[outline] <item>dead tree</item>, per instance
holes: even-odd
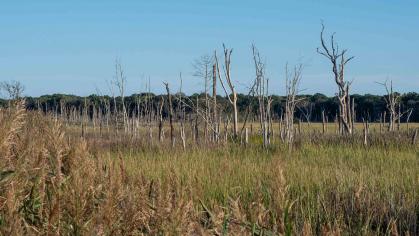
[[[24,90],[24,86],[19,82],[17,81],[13,81],[9,82],[1,82],[0,85],[1,90],[3,90],[7,93],[8,99],[13,100],[18,100],[22,95]]]
[[[237,97],[237,93],[234,85],[231,79],[231,55],[233,50],[231,49],[227,49],[223,43],[224,55],[224,67],[223,65],[224,73],[224,78],[222,78],[219,68],[219,64],[216,52],[215,55],[215,59],[217,66],[217,72],[220,82],[228,100],[232,106],[233,110],[233,138],[237,140],[238,132],[238,116]],[[229,87],[230,93],[228,92],[224,83]]]
[[[200,58],[194,61],[193,66],[195,71],[193,75],[203,80],[204,84],[205,114],[205,127],[204,134],[205,140],[207,137],[209,128],[210,112],[210,107],[208,93],[209,95],[209,86],[211,78],[211,65],[213,64],[213,60],[211,56],[207,55],[205,55]]]
[[[368,140],[369,130],[369,126],[368,119],[364,119],[363,117],[362,121],[363,119],[363,130],[364,140],[363,138],[364,142],[363,140],[364,147],[367,147],[368,145]]]
[[[180,126],[181,124],[180,134],[182,142],[182,146],[184,151],[186,150],[186,143],[185,126],[185,107],[183,103],[182,96],[182,84],[183,86],[182,74],[180,74],[180,85],[179,98],[178,98],[180,106],[180,113],[181,117],[179,118],[181,119]]]
[[[118,88],[120,97],[121,99],[121,113],[123,121],[124,131],[127,132],[128,128],[128,118],[125,103],[125,93],[126,77],[120,61],[117,59],[115,62],[115,72],[114,85]]]
[[[323,108],[321,113],[322,115],[322,133],[325,134],[326,132],[326,121],[325,112]]]
[[[195,121],[194,130],[192,132],[194,133],[194,137],[197,144],[199,143],[199,126],[198,122],[199,116],[199,99],[200,98],[196,97],[196,102],[195,117]],[[208,124],[208,121],[205,121],[206,124]],[[209,118],[208,116],[207,118]]]
[[[163,114],[164,99],[162,95],[161,97],[161,101],[160,101],[158,113],[159,113],[159,142],[162,142],[163,140],[163,116],[162,112]]]
[[[109,116],[111,119],[111,115],[114,123],[114,127],[117,135],[119,131],[118,128],[118,112],[117,101],[114,89],[114,82],[112,81],[107,81],[108,88],[112,98],[113,105],[113,109],[111,109],[111,103],[109,100]]]
[[[213,71],[212,75],[213,85],[212,83],[213,89],[212,93],[213,103],[212,119],[213,127],[213,141],[216,142],[218,141],[218,134],[217,129],[218,125],[217,118],[217,87],[216,89],[217,83],[217,75],[218,67],[217,63],[214,63],[213,66]],[[217,53],[214,53],[214,59],[216,54]]]
[[[389,113],[388,130],[389,131],[395,131],[396,127],[396,123],[403,115],[400,111],[400,98],[399,94],[395,93],[393,89],[392,81],[390,81],[390,85],[389,86],[387,81],[383,82],[385,83],[377,83],[382,85],[385,89],[387,94],[384,97],[386,104],[386,108]]]
[[[325,27],[322,23],[322,29],[320,34],[321,44],[322,48],[317,48],[317,52],[322,55],[329,59],[332,65],[332,69],[334,77],[335,82],[338,87],[338,91],[337,95],[339,100],[339,114],[338,118],[339,128],[339,132],[342,134],[346,133],[348,134],[352,134],[354,128],[352,119],[353,119],[351,99],[349,94],[351,82],[345,80],[344,75],[345,65],[355,57],[346,58],[346,49],[340,51],[339,47],[336,43],[334,38],[334,34],[331,35],[330,47],[326,46],[326,43],[323,36]]]
[[[24,87],[20,82],[16,81],[12,81],[10,82],[1,82],[0,85],[0,90],[2,90],[6,92],[8,97],[8,108],[11,109],[12,103],[14,101],[18,101],[22,96],[24,89]]]
[[[301,64],[294,67],[293,71],[289,72],[287,64],[286,69],[286,99],[284,119],[284,127],[283,129],[285,141],[291,149],[295,138],[294,120],[294,116],[296,105],[302,100],[296,98],[298,92],[298,88],[302,75],[303,66]]]
[[[169,111],[169,118],[170,130],[170,134],[172,146],[173,148],[175,145],[174,129],[173,124],[173,110],[172,99],[168,83],[164,83],[166,90],[168,99]]]
[[[308,101],[303,101],[301,105],[297,107],[298,109],[304,117],[308,125],[309,127],[311,123],[311,121],[312,113],[314,105],[314,104]]]
[[[258,99],[259,109],[259,120],[262,133],[263,141],[263,147],[266,149],[270,142],[270,108],[272,101],[271,97],[268,94],[269,83],[267,78],[265,78],[265,63],[262,62],[259,52],[255,46],[256,45],[252,45],[252,51],[256,74],[255,83],[255,89],[256,95]]]

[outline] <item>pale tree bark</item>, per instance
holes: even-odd
[[[364,119],[363,117],[363,122],[364,130],[363,128],[364,140],[364,146],[367,147],[368,145],[368,140],[369,130],[369,126],[368,119]]]
[[[255,89],[256,95],[258,99],[259,109],[259,120],[262,133],[263,141],[263,148],[267,148],[270,143],[270,107],[273,99],[269,95],[269,82],[267,78],[265,78],[265,63],[261,60],[259,52],[255,45],[252,45],[252,50],[255,69],[256,73],[255,84]]]
[[[122,112],[121,110],[122,115],[124,130],[126,133],[128,130],[128,120],[126,108],[125,103],[125,93],[126,77],[120,61],[117,59],[115,62],[115,74],[114,83],[117,88],[118,88],[121,100]],[[115,102],[116,104],[116,99]]]
[[[193,75],[203,80],[204,84],[205,113],[205,117],[204,121],[205,125],[204,134],[204,138],[207,139],[209,127],[210,115],[210,104],[208,95],[209,93],[209,85],[211,81],[211,67],[213,63],[213,59],[210,55],[205,55],[200,58],[194,61],[193,66],[195,71]]]
[[[295,139],[294,116],[296,105],[303,99],[297,99],[296,97],[298,93],[298,88],[302,75],[303,66],[301,64],[294,67],[293,71],[289,72],[287,64],[286,69],[286,99],[284,119],[284,125],[283,129],[285,142],[287,143],[290,149],[292,149],[292,146]]]
[[[386,107],[389,114],[388,132],[389,131],[395,131],[396,127],[396,122],[400,122],[401,117],[411,110],[403,113],[401,112],[400,103],[400,95],[397,93],[393,91],[393,84],[391,80],[389,85],[387,81],[383,82],[385,83],[377,83],[383,85],[385,89],[387,94],[384,97],[386,103]],[[384,115],[385,117],[385,112]],[[384,122],[385,124],[385,119]]]
[[[223,79],[219,70],[219,64],[216,52],[215,55],[215,59],[217,66],[217,74],[223,89],[233,109],[233,138],[237,140],[238,134],[238,116],[237,97],[237,93],[234,85],[233,84],[231,77],[231,55],[233,50],[231,49],[227,49],[223,43],[224,55],[224,77]],[[225,87],[224,83],[228,86],[229,90],[229,92],[227,92],[226,85]]]
[[[213,89],[212,93],[213,103],[212,119],[213,129],[213,141],[216,142],[218,141],[218,134],[217,129],[218,125],[217,118],[217,70],[218,72],[217,67],[218,66],[215,62],[213,65],[212,82]],[[216,54],[216,52],[214,55],[214,59]]]
[[[324,32],[324,26],[322,23],[322,28],[320,36],[322,49],[317,48],[317,52],[322,55],[329,59],[332,65],[332,69],[334,77],[335,82],[338,87],[338,91],[337,95],[339,100],[339,114],[338,118],[339,128],[339,132],[342,134],[346,133],[348,134],[352,134],[354,128],[352,118],[353,120],[351,99],[349,94],[351,82],[345,80],[344,75],[345,68],[346,64],[355,57],[346,58],[347,49],[340,51],[338,46],[335,41],[333,33],[331,36],[330,47],[326,46],[326,44],[323,36]]]
[[[162,112],[163,114],[164,99],[162,95],[161,97],[161,101],[160,101],[158,113],[159,113],[159,142],[162,142],[163,140],[163,116]]]
[[[182,89],[183,83],[182,76],[180,73],[180,85],[179,98],[178,98],[180,102],[180,111],[181,119],[180,126],[181,124],[180,134],[182,142],[182,146],[184,151],[186,150],[186,142],[185,125],[185,107],[182,98]]]

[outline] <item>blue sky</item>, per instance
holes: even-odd
[[[179,71],[184,75],[184,91],[190,93],[202,91],[202,82],[193,76],[192,61],[202,55],[222,50],[222,43],[235,49],[232,56],[232,76],[240,92],[245,92],[254,76],[250,46],[254,42],[267,62],[267,73],[271,81],[271,93],[284,94],[284,67],[286,63],[293,64],[301,62],[306,65],[300,87],[306,93],[323,93],[333,96],[335,88],[328,61],[315,52],[319,44],[320,21],[325,21],[327,33],[335,32],[340,47],[349,49],[348,53],[356,57],[347,67],[346,77],[353,81],[353,93],[383,94],[383,88],[373,82],[392,79],[396,90],[403,92],[412,91],[419,92],[419,0],[395,0],[345,1],[336,0],[262,1],[193,0],[115,1],[99,0],[83,1],[79,0],[67,1],[20,1],[3,1],[0,5],[0,80],[19,80],[25,85],[25,94],[34,96],[53,93],[68,93],[81,95],[110,92],[106,82],[113,79],[115,57],[121,58],[127,76],[129,93],[145,91],[145,82],[150,78],[152,91],[160,94],[163,90],[162,81],[168,81],[175,90],[179,89]]]

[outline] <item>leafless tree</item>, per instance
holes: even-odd
[[[123,123],[125,132],[127,132],[128,127],[127,126],[128,120],[125,102],[125,93],[126,77],[121,63],[119,59],[115,59],[115,75],[113,83],[117,88],[119,91],[119,93],[121,100],[122,111],[121,111],[123,118]]]
[[[186,148],[186,144],[185,125],[185,115],[186,117],[185,107],[184,103],[182,99],[182,90],[183,82],[182,75],[180,72],[180,87],[178,101],[179,99],[180,111],[180,115],[181,115],[180,119],[180,123],[181,127],[180,132],[182,143],[183,149],[185,152]]]
[[[263,139],[263,145],[266,149],[270,142],[270,122],[269,124],[270,118],[270,107],[273,99],[269,95],[269,80],[265,76],[265,63],[261,61],[259,50],[252,44],[252,51],[256,74],[255,83],[255,92],[258,99],[259,109],[259,118]]]
[[[339,130],[341,134],[344,133],[353,134],[353,113],[352,115],[353,107],[353,99],[351,104],[350,94],[349,94],[351,83],[344,78],[345,65],[355,57],[351,57],[347,58],[346,55],[347,49],[340,51],[339,47],[335,41],[334,34],[331,34],[330,47],[326,46],[326,43],[323,36],[325,27],[322,23],[322,27],[320,35],[321,43],[322,48],[317,48],[317,52],[322,55],[329,59],[332,65],[332,69],[334,77],[335,82],[338,86],[338,91],[337,95],[339,100],[339,117],[338,115]]]
[[[306,100],[302,102],[301,105],[297,106],[298,109],[304,117],[304,118],[309,126],[310,126],[311,116],[312,118],[312,113],[314,105],[314,104]]]
[[[369,130],[369,126],[368,119],[364,119],[363,117],[363,123],[364,129],[363,127],[364,143],[364,147],[367,147],[368,145],[368,140]]]
[[[217,66],[217,72],[219,80],[228,100],[232,106],[233,108],[233,135],[234,139],[237,139],[238,133],[238,118],[237,97],[237,93],[234,85],[233,84],[231,77],[231,55],[233,50],[231,49],[227,49],[223,43],[224,55],[224,64],[223,68],[224,70],[224,76],[221,76],[221,74],[219,68],[219,63],[218,58],[216,52],[215,55],[215,59]],[[229,91],[228,93],[225,84],[229,87]]]
[[[380,84],[384,87],[386,91],[386,95],[384,97],[386,104],[387,111],[389,112],[389,118],[388,131],[394,131],[396,128],[396,122],[400,122],[400,120],[404,114],[408,113],[410,110],[403,113],[401,112],[400,103],[400,95],[397,93],[393,91],[393,84],[391,80],[390,81],[389,85],[387,80],[383,83],[377,83]]]
[[[7,94],[7,98],[10,100],[17,100],[22,97],[23,92],[24,90],[24,86],[18,81],[14,81],[6,82],[6,81],[0,83],[0,89],[6,92]]]
[[[208,122],[210,119],[210,107],[208,93],[209,95],[209,86],[212,78],[211,77],[211,72],[212,74],[211,68],[214,62],[212,57],[208,55],[205,55],[195,60],[193,64],[194,69],[194,73],[193,75],[203,80],[204,84],[205,102],[205,117],[206,115],[205,124],[205,128],[204,133],[206,139],[207,137],[209,123]]]
[[[302,76],[303,66],[304,65],[300,64],[294,67],[293,71],[289,72],[288,65],[286,65],[286,76],[285,74],[286,80],[286,99],[284,119],[284,125],[283,129],[284,135],[281,135],[284,137],[285,141],[289,146],[291,148],[295,138],[294,117],[295,110],[296,106],[302,99],[297,99],[298,89],[299,83]]]
[[[173,121],[173,110],[172,97],[170,91],[169,85],[168,83],[164,83],[166,90],[168,99],[169,111],[169,118],[170,130],[170,134],[172,146],[173,148],[175,144],[174,132]]]
[[[213,62],[215,63],[213,64],[212,77],[212,85],[213,89],[212,94],[213,103],[212,118],[213,140],[215,142],[217,142],[219,137],[217,117],[217,71],[219,71],[218,67],[218,63]],[[214,58],[216,58],[216,52],[214,52]]]
[[[162,114],[163,112],[164,100],[163,96],[161,96],[161,100],[159,104],[159,111],[158,109],[159,117],[159,141],[162,142],[163,140],[163,114]]]

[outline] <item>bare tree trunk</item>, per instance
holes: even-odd
[[[180,131],[182,143],[183,149],[183,151],[186,151],[186,142],[185,125],[185,107],[182,100],[182,89],[183,83],[182,76],[180,73],[180,90],[179,94],[181,118],[181,133]]]
[[[121,64],[118,59],[117,61],[116,59],[115,66],[115,84],[119,90],[121,99],[122,111],[123,124],[125,133],[128,131],[128,125],[127,127],[128,120],[127,113],[125,105],[125,88],[126,78]]]
[[[159,132],[158,130],[159,134],[159,142],[162,142],[163,140],[163,116],[162,111],[163,113],[164,99],[162,95],[159,107]]]
[[[218,65],[214,63],[213,68],[213,89],[212,93],[213,99],[213,131],[214,129],[213,136],[213,140],[216,141],[218,136],[217,129],[217,108],[217,94],[216,90],[217,78],[217,67]]]
[[[288,64],[286,67],[286,96],[285,115],[284,120],[285,124],[284,128],[285,136],[286,143],[288,144],[290,150],[292,150],[292,146],[294,141],[295,136],[294,121],[294,116],[296,104],[300,101],[296,99],[298,91],[298,84],[301,79],[303,66],[301,64],[295,67],[292,73],[288,73]]]
[[[368,145],[368,132],[369,134],[368,128],[369,130],[368,120],[364,120],[363,118],[364,122],[363,123],[364,127],[363,131],[364,135],[364,146],[367,147]]]
[[[231,93],[229,94],[227,91],[220,73],[218,59],[216,53],[215,55],[215,59],[217,66],[217,73],[221,84],[223,89],[225,92],[226,96],[228,99],[233,108],[233,137],[236,141],[238,134],[238,118],[237,97],[237,93],[231,79],[231,69],[230,71],[231,59],[232,49],[227,49],[224,44],[223,46],[224,50],[224,68],[225,72],[224,75],[224,79]]]
[[[199,130],[198,117],[199,119],[198,114],[196,114],[195,119],[195,127],[194,125],[195,131],[194,129],[195,135],[195,140],[198,145],[199,141]]]
[[[271,97],[268,96],[269,90],[269,80],[265,78],[265,65],[261,60],[259,52],[255,46],[256,45],[252,45],[252,50],[254,63],[255,67],[256,77],[254,85],[256,93],[258,99],[259,109],[259,120],[262,133],[263,145],[264,148],[267,148],[270,143],[270,131],[271,133],[270,126],[270,108],[272,101]]]
[[[185,131],[184,122],[181,122],[181,128],[180,132],[182,143],[183,151],[186,151],[186,138]]]
[[[349,93],[351,82],[345,81],[344,76],[344,70],[346,65],[353,57],[346,59],[345,56],[346,50],[339,51],[339,49],[336,45],[334,38],[334,34],[332,34],[331,39],[331,48],[327,47],[323,37],[324,30],[324,26],[322,23],[322,28],[320,36],[322,48],[321,51],[318,47],[317,52],[327,58],[328,58],[332,65],[332,69],[334,76],[335,83],[338,85],[339,114],[338,119],[339,127],[339,131],[341,134],[345,133],[352,134],[353,130],[353,114],[351,114],[353,110]]]
[[[233,135],[234,139],[237,139],[238,133],[238,116],[237,99],[237,95],[235,92],[233,95],[233,127]]]
[[[174,129],[173,124],[173,113],[172,98],[170,92],[169,85],[168,83],[164,83],[166,88],[168,98],[169,110],[169,116],[170,130],[170,134],[172,146],[173,148],[175,145]]]
[[[352,105],[351,103],[352,107],[351,111],[352,117],[352,123],[351,125],[352,129],[352,133],[356,132],[355,131],[355,122],[356,118],[355,107],[355,101],[353,97],[352,100]]]
[[[204,139],[207,140],[208,136],[208,128],[209,130],[208,124],[209,126],[208,122],[210,117],[209,111],[209,107],[208,90],[208,65],[206,65],[205,68],[205,120]],[[199,106],[199,102],[197,98],[197,107]]]
[[[390,85],[389,87],[387,81],[383,82],[385,83],[378,83],[385,87],[387,93],[384,97],[386,104],[387,111],[389,112],[389,120],[388,131],[394,131],[396,128],[396,121],[397,123],[397,129],[400,130],[400,125],[401,119],[404,114],[407,114],[401,112],[400,97],[397,93],[393,92],[392,80],[391,82],[390,80]]]

